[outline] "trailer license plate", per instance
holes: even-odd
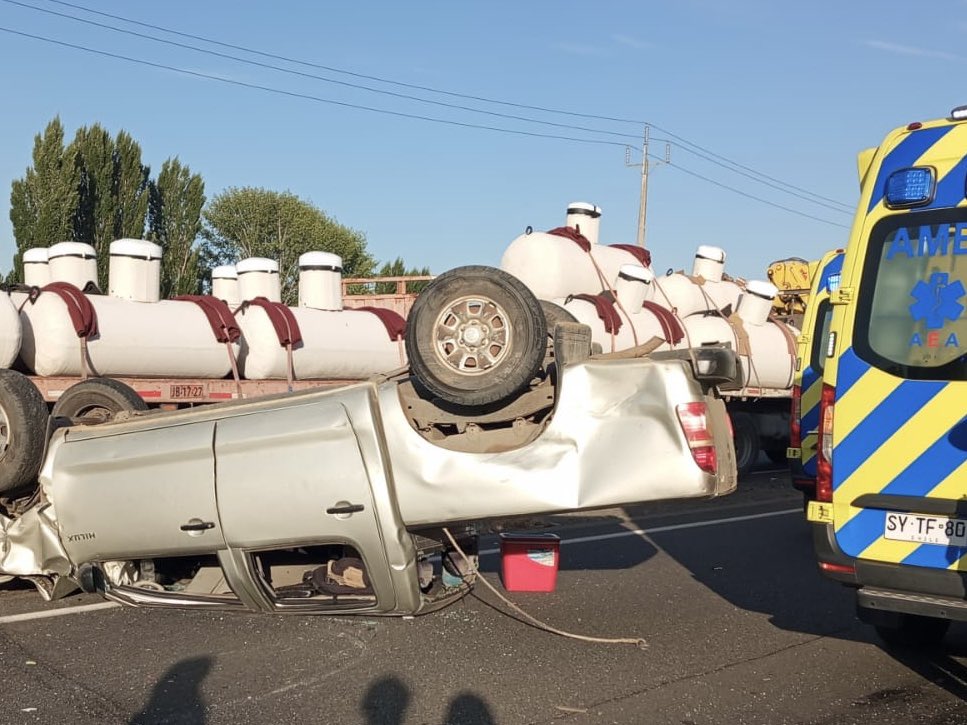
[[[893,540],[926,543],[946,546],[967,547],[967,520],[910,513],[887,512],[884,527],[884,538]]]

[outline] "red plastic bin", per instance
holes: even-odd
[[[560,556],[560,537],[555,534],[524,534],[502,533],[499,535],[501,559],[501,579],[506,590],[520,592],[550,592],[555,590]]]

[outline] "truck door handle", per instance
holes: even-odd
[[[182,525],[181,524],[180,529],[187,532],[202,531],[215,528],[214,522],[193,521]]]
[[[326,513],[332,515],[348,515],[364,511],[364,505],[360,504],[350,504],[342,504],[326,509]]]

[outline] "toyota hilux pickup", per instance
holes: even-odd
[[[602,508],[656,500],[710,497],[730,493],[736,486],[735,458],[727,415],[714,386],[737,378],[735,353],[720,347],[651,355],[646,350],[592,356],[588,329],[566,322],[548,332],[538,304],[512,276],[475,266],[439,276],[411,313],[407,345],[412,370],[331,390],[298,392],[169,412],[133,413],[96,426],[54,420],[36,491],[8,505],[0,518],[0,575],[29,578],[48,599],[82,588],[127,605],[296,613],[416,614],[431,611],[466,593],[473,580],[476,524],[512,517]]]

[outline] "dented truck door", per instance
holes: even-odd
[[[357,435],[343,398],[329,398],[292,406],[219,420],[216,433],[217,487],[218,508],[228,546],[254,597],[270,608],[324,609],[329,607],[385,610],[396,604],[370,478]],[[373,595],[330,599],[301,586],[334,556],[362,559]],[[368,388],[361,388],[359,394],[347,399],[361,401],[361,410],[367,410]]]

